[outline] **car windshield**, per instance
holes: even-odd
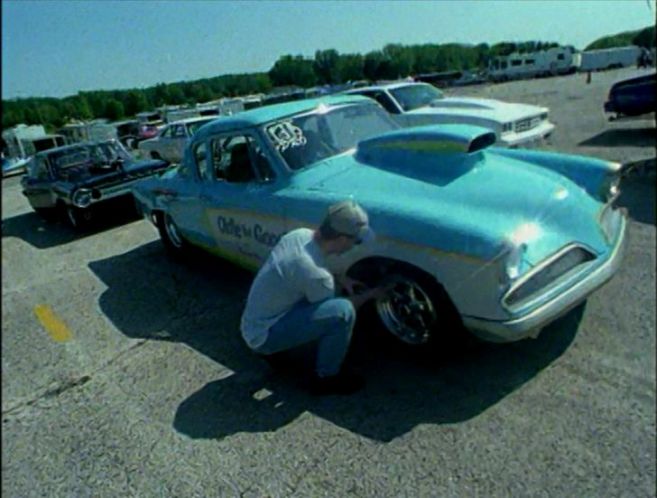
[[[330,106],[322,104],[312,111],[269,124],[265,128],[266,135],[272,144],[281,154],[290,168],[296,170],[354,148],[359,141],[400,128],[377,103],[365,103]]]
[[[390,89],[390,92],[397,101],[404,111],[409,111],[430,105],[435,100],[444,98],[443,93],[434,87],[428,84],[416,84]]]
[[[56,175],[69,177],[87,173],[90,168],[106,166],[118,160],[128,161],[132,157],[119,142],[111,141],[68,148],[48,154],[48,161]]]

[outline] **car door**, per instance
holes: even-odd
[[[181,124],[176,124],[171,127],[171,138],[167,147],[167,153],[168,159],[172,162],[181,162],[183,154],[188,139],[185,125]]]
[[[55,199],[51,188],[52,178],[47,161],[45,157],[33,157],[28,164],[28,172],[23,181],[23,191],[31,206],[35,208],[45,208],[54,207],[55,203]]]
[[[286,231],[286,215],[284,202],[278,194],[279,186],[276,176],[259,138],[253,133],[238,132],[214,136],[208,142],[208,159],[204,173],[204,185],[201,193],[204,215],[204,222],[212,235],[217,250],[225,256],[245,266],[258,266],[267,256],[272,248]]]

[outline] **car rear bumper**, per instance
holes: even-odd
[[[540,330],[584,301],[589,295],[608,281],[617,271],[621,264],[628,240],[627,233],[627,218],[624,214],[614,249],[607,261],[582,280],[565,291],[555,299],[534,310],[525,316],[508,321],[494,321],[464,316],[463,321],[465,326],[476,336],[486,341],[493,342],[511,342],[531,337],[536,337]]]

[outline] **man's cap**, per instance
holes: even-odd
[[[348,200],[335,204],[331,205],[328,210],[325,220],[327,223],[335,232],[355,238],[359,242],[366,242],[374,239],[374,233],[370,227],[367,213],[354,200]]]

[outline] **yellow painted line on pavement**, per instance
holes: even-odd
[[[54,312],[51,307],[47,305],[39,304],[34,307],[34,312],[41,323],[53,340],[57,342],[65,342],[72,339],[72,334],[66,325]]]

